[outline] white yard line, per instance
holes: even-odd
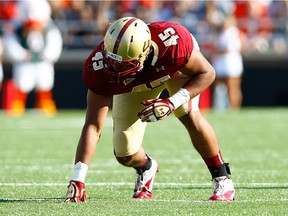
[[[288,201],[288,198],[274,199],[273,198],[267,199],[262,199],[246,200],[237,200],[237,197],[236,200],[233,202],[242,203],[253,203],[268,202],[277,201],[281,201],[285,202]],[[206,203],[204,202],[208,203],[212,201],[206,200],[188,200],[190,199],[184,200],[162,200],[154,199],[153,202],[162,202],[179,203],[177,202],[185,203],[183,202],[192,203]]]
[[[0,201],[10,202],[25,201],[29,201],[33,202],[37,201],[59,201],[63,202],[64,198],[1,198],[0,196]],[[183,199],[179,200],[175,199],[171,200],[163,200],[155,198],[151,200],[148,200],[154,202],[181,203],[208,203],[212,201],[206,200],[201,200]],[[233,202],[238,203],[263,203],[276,201],[279,202],[279,201],[283,202],[287,202],[288,200],[288,198],[284,198],[278,199],[268,198],[270,199],[256,199],[250,200],[252,199],[246,200],[237,200],[237,199]],[[88,198],[88,201],[101,201],[101,198]]]
[[[235,183],[235,187],[254,188],[261,188],[265,187],[269,188],[273,187],[277,188],[278,187],[287,187],[288,190],[288,183]],[[16,183],[10,182],[12,183],[0,183],[0,186],[13,187],[33,187],[37,186],[41,187],[46,186],[67,186],[68,183]],[[154,183],[154,186],[159,187],[193,187],[202,187],[211,186],[211,184],[209,183],[175,183],[172,182],[168,183]],[[134,185],[134,183],[124,182],[97,182],[95,183],[86,183],[86,186],[129,186]]]

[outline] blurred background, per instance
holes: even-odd
[[[48,2],[51,10],[49,14],[51,18],[60,31],[63,39],[63,48],[60,58],[55,64],[55,81],[53,91],[53,96],[59,109],[81,109],[86,107],[86,89],[83,84],[81,74],[84,61],[92,50],[102,39],[108,24],[123,16],[135,16],[147,22],[160,21],[172,21],[184,25],[196,38],[204,55],[210,60],[214,54],[220,27],[228,15],[234,17],[240,33],[241,45],[241,54],[243,58],[243,70],[241,87],[243,94],[242,106],[288,106],[288,100],[288,21],[288,1],[263,0],[247,1],[243,0],[217,1],[146,1],[142,0],[136,1],[129,0],[125,1],[107,1],[65,0],[49,0]],[[18,25],[21,19],[21,8],[19,8],[19,1],[0,1],[0,28],[1,36],[12,27]],[[11,63],[6,57],[3,49],[3,84],[12,78]],[[201,107],[205,109],[211,109],[212,94],[208,91],[202,98]],[[7,104],[7,93],[2,87],[0,104],[3,109]],[[33,107],[33,95],[29,93],[27,107]],[[39,4],[37,12],[41,11],[41,4]]]

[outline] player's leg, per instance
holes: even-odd
[[[31,92],[35,86],[35,71],[32,63],[20,63],[16,64],[16,62],[13,66],[13,81],[15,85],[15,96],[12,102],[11,109],[11,110],[7,112],[13,116],[20,116],[25,112],[27,96],[28,96],[29,92]]]
[[[241,81],[241,77],[229,77],[225,79],[226,86],[227,86],[229,101],[229,107],[234,110],[240,109],[242,104],[242,98]]]
[[[122,165],[130,167],[134,167],[136,165],[141,164],[144,157],[145,157],[145,153],[141,146],[143,139],[145,130],[147,123],[141,121],[138,117],[138,112],[142,110],[144,106],[140,103],[145,100],[158,97],[160,90],[157,89],[155,90],[117,95],[113,96],[113,106],[112,115],[114,126],[113,134],[113,138],[114,152],[117,159]]]
[[[55,114],[57,110],[55,101],[53,99],[52,89],[54,85],[54,71],[53,64],[45,62],[39,62],[41,63],[37,63],[36,68],[37,71],[36,76],[36,97],[35,108],[39,109],[45,114],[50,116]]]
[[[215,133],[212,127],[206,119],[202,115],[198,109],[182,116],[179,119],[187,129],[193,144],[195,148],[201,156],[205,162],[211,174],[213,180],[214,188],[214,192],[210,199],[210,200],[227,201],[234,201],[235,192],[233,184],[230,178],[230,170],[227,163],[225,163],[220,151],[220,150]]]
[[[136,171],[136,178],[133,198],[153,198],[152,189],[153,183],[158,167],[156,161],[146,154],[145,150],[141,147],[147,123],[140,120],[137,115],[139,111],[143,109],[141,101],[157,97],[159,94],[159,90],[148,91],[139,93],[132,93],[114,96],[113,101],[113,113],[112,113],[114,125],[114,132],[113,136],[114,152],[117,161],[121,164],[128,167],[133,167]]]
[[[211,174],[212,179],[214,186],[214,192],[212,197],[210,197],[211,200],[232,201],[235,193],[233,184],[230,178],[230,171],[227,163],[225,163],[220,150],[216,136],[214,130],[208,121],[204,118],[199,110],[199,95],[181,106],[174,112],[175,116],[179,119],[186,128],[190,136],[193,145],[198,152],[201,156],[206,164]],[[185,81],[185,76],[180,76],[170,81],[166,84],[170,94],[172,94],[176,92],[178,88],[182,86]]]

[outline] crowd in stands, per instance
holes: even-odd
[[[243,53],[268,53],[272,52],[282,54],[287,53],[287,20],[288,12],[287,1],[263,0],[248,1],[244,0],[218,1],[178,1],[166,1],[152,0],[148,1],[142,0],[135,1],[131,0],[109,1],[99,1],[72,0],[68,1],[50,1],[53,13],[53,18],[59,26],[63,33],[66,48],[74,48],[93,47],[102,37],[108,24],[114,20],[124,16],[135,16],[142,19],[147,22],[166,20],[172,21],[180,23],[189,29],[194,34],[204,51],[208,52],[213,50],[213,44],[220,25],[226,16],[233,14],[237,20],[237,24],[242,33],[243,47]]]
[[[102,1],[72,0],[49,0],[52,10],[52,17],[62,32],[65,49],[86,48],[92,48],[101,40],[108,24],[114,20],[124,16],[135,16],[142,19],[147,22],[160,21],[168,20],[180,23],[189,29],[195,36],[204,51],[209,52],[213,50],[213,45],[219,26],[227,15],[232,15],[236,17],[238,27],[241,31],[243,44],[243,53],[247,54],[252,53],[270,53],[285,54],[288,49],[288,35],[287,31],[288,5],[288,1],[264,0],[258,0],[252,1],[242,0],[220,1],[207,1],[203,0],[195,1],[176,0],[178,1],[144,0],[124,0],[112,1],[108,0]],[[0,20],[4,17],[0,15]]]

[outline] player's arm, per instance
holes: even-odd
[[[204,91],[207,87],[211,85],[215,78],[215,71],[211,64],[207,61],[205,57],[196,49],[194,49],[188,62],[180,71],[186,75],[190,78],[175,94],[168,98],[160,99],[154,99],[141,102],[145,107],[138,115],[140,119],[144,122],[151,122],[163,119],[169,115],[180,106]]]
[[[103,129],[111,101],[111,97],[97,95],[88,89],[87,98],[87,105],[85,122],[82,131],[79,141],[76,154],[75,163],[80,161],[88,165],[93,157],[96,147],[96,145],[99,141],[102,129]]]
[[[201,93],[212,84],[215,78],[215,71],[213,67],[208,61],[202,54],[201,52],[196,49],[194,49],[188,62],[180,71],[184,74],[190,77],[191,77],[183,86],[182,88],[187,90],[189,93],[190,98],[194,98],[196,96]]]

